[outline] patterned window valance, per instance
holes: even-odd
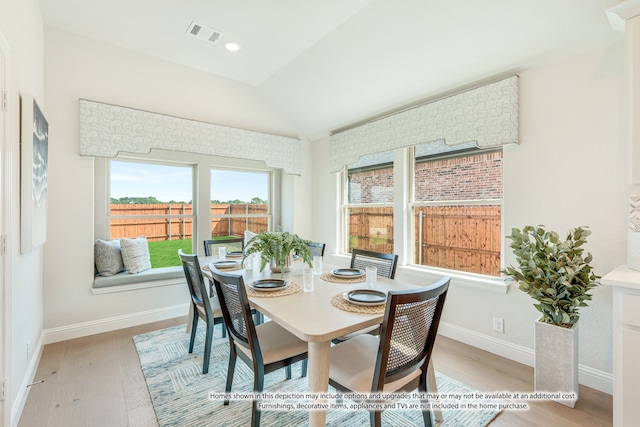
[[[80,155],[112,158],[117,156],[119,152],[148,153],[153,148],[235,158],[264,161],[268,166],[283,169],[287,174],[301,175],[301,140],[240,129],[113,105],[80,99]]]
[[[450,146],[473,141],[480,147],[498,146],[518,142],[518,110],[518,77],[514,76],[503,80],[440,99],[331,135],[330,140],[330,172],[337,172],[343,169],[344,165],[354,163],[363,155],[415,145],[421,143],[443,140]]]

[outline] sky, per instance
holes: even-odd
[[[111,173],[111,197],[115,198],[128,197],[145,197],[154,196],[159,200],[165,202],[172,200],[179,202],[190,202],[192,198],[192,168],[185,166],[173,166],[115,161],[110,161]],[[212,190],[211,199],[225,201],[237,199],[248,202],[256,196],[268,200],[268,174],[260,173],[218,170],[212,170],[211,186]]]

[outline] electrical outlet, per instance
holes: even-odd
[[[504,320],[501,318],[494,317],[493,320],[493,331],[500,333],[504,333]]]

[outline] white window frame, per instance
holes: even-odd
[[[194,232],[197,228],[197,217],[198,201],[194,196],[196,192],[197,165],[162,161],[163,162],[145,160],[116,158],[117,159],[109,159],[107,167],[109,176],[109,200],[111,195],[110,188],[110,181],[111,162],[115,161],[133,163],[143,163],[153,165],[173,167],[180,167],[191,168],[191,173],[192,177],[191,186],[192,215],[180,214],[148,215],[111,215],[111,209],[107,209],[107,226],[109,234],[106,238],[111,239],[111,222],[115,219],[149,219],[153,218],[173,220],[174,219],[191,219],[192,223],[192,252],[194,246],[193,242]]]
[[[415,186],[414,177],[415,156],[413,147],[394,149],[394,159],[393,163],[394,175],[394,253],[399,254],[399,273],[408,275],[412,277],[417,274],[421,277],[425,274],[437,276],[448,275],[455,279],[457,283],[468,285],[502,293],[506,292],[509,286],[503,279],[499,277],[422,265],[414,264],[414,245],[413,230],[415,225],[413,221],[413,212],[414,206],[419,206],[425,203],[438,203],[451,204],[451,201],[439,202],[415,202],[414,193]],[[339,209],[337,213],[340,232],[338,246],[343,248],[343,256],[347,243],[348,234],[346,223],[345,208],[353,206],[348,204],[348,173],[346,164],[344,168],[339,174]],[[504,190],[503,197],[500,201],[501,208],[501,235],[504,235]],[[501,244],[501,267],[504,268],[504,238]],[[478,204],[489,202],[486,200],[477,200]],[[471,201],[464,200],[465,205],[471,204]],[[374,204],[363,204],[368,207]]]
[[[194,206],[194,220],[192,238],[194,252],[204,256],[204,247],[200,242],[210,238],[210,230],[211,218],[209,205],[211,193],[210,186],[212,168],[266,172],[270,174],[270,197],[269,201],[271,216],[270,226],[278,224],[281,219],[282,170],[267,167],[258,161],[239,159],[232,159],[198,154],[157,150],[153,150],[150,155],[120,155],[112,160],[120,160],[175,165],[193,165],[194,169],[193,194],[192,202]],[[94,158],[95,185],[94,204],[95,208],[94,217],[94,239],[109,239],[110,233],[109,211],[110,207],[110,187],[109,158],[99,158]]]
[[[214,218],[262,218],[266,217],[268,221],[267,228],[269,230],[273,230],[273,217],[274,205],[273,200],[276,192],[274,187],[275,187],[274,171],[269,171],[245,168],[231,168],[227,167],[211,166],[209,170],[210,174],[212,170],[219,170],[237,172],[257,173],[266,174],[268,177],[268,212],[266,215],[260,214],[233,214],[211,215],[209,217],[209,227]],[[211,188],[210,191],[210,195],[209,200],[211,200]]]
[[[419,264],[414,263],[416,256],[415,249],[418,243],[414,241],[415,219],[414,211],[416,207],[431,206],[471,206],[488,205],[501,207],[501,230],[503,230],[504,218],[503,199],[504,201],[504,189],[502,199],[479,199],[457,200],[419,201],[415,201],[415,190],[416,186],[415,177],[415,147],[408,147],[409,158],[408,177],[410,185],[407,217],[409,226],[408,231],[408,251],[407,264],[413,267],[424,269],[448,272],[458,275],[467,275],[478,278],[487,278],[494,281],[498,277],[488,275],[469,272]],[[502,268],[504,262],[504,248],[501,243],[500,263]],[[489,150],[482,150],[477,152],[497,151],[493,148]],[[449,157],[443,154],[442,158]],[[504,159],[504,152],[502,158]]]
[[[395,152],[399,150],[389,150],[394,152],[394,159],[391,163],[394,177],[394,201],[386,203],[349,203],[349,184],[348,175],[349,177],[348,165],[345,165],[341,173],[341,191],[339,192],[340,196],[340,218],[338,222],[340,225],[340,249],[341,247],[340,253],[345,254],[349,254],[348,250],[349,244],[349,223],[347,219],[349,209],[358,208],[391,207],[394,212],[394,237],[395,235],[396,217],[395,212],[397,189],[396,176],[396,157]]]

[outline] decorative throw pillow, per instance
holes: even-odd
[[[150,257],[148,247],[147,239],[143,236],[133,239],[124,238],[120,239],[120,244],[124,266],[128,273],[134,274],[151,269]]]
[[[98,274],[106,277],[114,275],[124,270],[124,267],[120,244],[119,240],[105,241],[99,239],[95,241],[94,248],[94,258],[95,264]]]

